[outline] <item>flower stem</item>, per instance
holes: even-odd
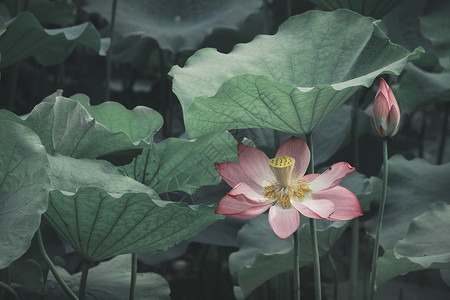
[[[129,300],[134,300],[135,292],[136,281],[137,273],[137,253],[133,253],[132,255],[131,276],[130,289]]]
[[[107,52],[106,63],[106,97],[105,95],[106,100],[110,100],[110,91],[111,71],[111,60],[112,50],[114,39],[114,30],[115,20],[116,14],[117,0],[114,0],[113,2],[111,18],[110,29],[110,43],[109,48]]]
[[[79,290],[79,300],[85,300],[86,294],[87,279],[88,275],[89,267],[90,267],[88,263],[87,262],[83,262],[82,272],[80,281]]]
[[[350,274],[349,300],[356,300],[357,290],[358,259],[359,253],[359,218],[355,218],[352,222],[351,235],[351,251]],[[352,145],[353,166],[359,171],[359,150],[358,127],[357,125],[358,121],[359,101],[359,97],[354,97],[352,104],[352,125],[351,129]]]
[[[372,300],[374,295],[375,289],[375,282],[377,267],[377,260],[379,252],[380,232],[381,234],[382,223],[386,198],[387,189],[388,173],[388,150],[387,139],[383,139],[383,175],[382,196],[379,208],[377,223],[375,241],[373,254],[372,261],[372,267],[370,275],[368,297],[369,300]]]
[[[299,236],[300,234],[298,229],[294,234],[294,300],[300,300],[300,273],[299,256],[300,252],[299,243]]]
[[[337,300],[338,298],[338,274],[336,265],[334,260],[333,257],[330,252],[328,252],[327,257],[329,261],[333,276],[333,280],[334,284],[333,289],[333,300]]]
[[[315,296],[315,300],[322,300],[321,293],[321,284],[320,265],[318,249],[318,243],[317,234],[316,223],[315,219],[311,218],[310,220],[310,230],[312,243],[313,257],[314,276]],[[310,158],[311,156],[310,164],[308,168],[309,170],[309,174],[313,174],[315,172],[314,167],[314,154],[313,141],[310,133],[306,135],[307,143],[310,150]]]
[[[59,274],[56,269],[56,268],[51,260],[47,254],[44,246],[43,241],[42,235],[40,229],[38,229],[37,232],[37,239],[39,248],[42,256],[46,262],[55,278],[61,287],[71,300],[78,300],[78,298],[68,286],[66,283]]]
[[[9,285],[5,283],[2,281],[0,281],[0,288],[2,288],[8,291],[14,298],[15,299],[19,300],[19,297],[15,290]]]
[[[450,102],[446,102],[445,106],[443,123],[442,127],[440,144],[439,145],[439,150],[438,154],[437,163],[438,165],[442,164],[443,160],[444,153],[446,141],[446,138],[448,130],[448,119],[450,111]]]

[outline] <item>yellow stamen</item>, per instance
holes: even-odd
[[[284,187],[288,187],[290,185],[291,181],[292,173],[295,163],[295,159],[288,156],[281,156],[270,159],[268,163],[279,184]]]
[[[271,200],[276,200],[284,208],[291,208],[291,200],[297,201],[301,201],[305,197],[306,193],[311,192],[306,180],[301,179],[291,185],[285,187],[276,182],[264,187],[264,197],[265,197]]]

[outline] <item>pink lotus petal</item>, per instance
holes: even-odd
[[[238,197],[238,198],[229,195],[225,195],[220,201],[215,211],[216,214],[220,214],[225,215],[236,217],[238,215],[243,214],[250,209],[252,212],[262,210],[259,214],[260,214],[269,208],[271,204],[265,205],[255,205],[255,203],[249,203],[245,201],[241,201],[244,199]],[[256,208],[253,210],[251,209]]]
[[[386,129],[387,125],[387,118],[389,113],[390,107],[388,100],[384,95],[384,94],[379,91],[376,95],[375,98],[372,110],[372,115],[375,126],[375,128],[377,128],[382,125],[383,129]]]
[[[249,178],[257,184],[261,186],[265,186],[269,184],[269,180],[275,181],[274,173],[272,173],[268,164],[269,159],[266,154],[262,151],[256,148],[247,146],[239,142],[238,147],[238,157],[242,168]]]
[[[271,207],[269,211],[269,222],[271,227],[275,233],[277,235],[281,238],[284,239],[288,237],[298,229],[300,223],[299,214],[295,208],[285,209],[277,203],[277,204]]]
[[[398,109],[394,106],[392,106],[388,116],[387,125],[388,126],[386,130],[388,132],[389,132],[391,137],[395,135],[397,133],[400,122],[400,113]]]
[[[333,220],[349,220],[357,217],[362,215],[362,212],[360,204],[356,196],[352,192],[345,188],[341,186],[335,186],[335,187],[317,192],[311,193],[312,200],[318,200],[325,199],[330,201],[334,203],[335,207],[334,211],[328,219]]]
[[[281,145],[276,154],[275,157],[283,156],[283,155],[291,157],[295,159],[295,164],[293,173],[294,173],[296,178],[301,178],[305,173],[308,167],[310,160],[310,151],[306,143],[301,139],[297,137],[293,136],[290,138]]]
[[[228,215],[230,217],[237,218],[235,219],[247,220],[258,216],[266,211],[270,206],[266,206],[255,206],[248,209],[242,212],[234,214]]]
[[[345,162],[340,162],[332,165],[328,170],[316,177],[313,181],[309,183],[309,188],[313,191],[311,192],[316,192],[336,186],[342,181],[345,176],[353,172],[355,169]]]
[[[309,198],[307,198],[300,202],[298,201],[291,201],[291,203],[301,214],[310,218],[329,218],[331,214],[335,211],[335,204],[331,201],[326,199],[316,200]]]
[[[302,179],[306,180],[307,182],[311,182],[315,179],[320,175],[322,175],[317,173],[315,174],[309,174],[305,175]]]
[[[251,188],[259,192],[263,193],[263,187],[257,184],[251,179],[247,175],[243,170],[239,163],[234,163],[229,162],[225,163],[217,164],[215,166],[217,171],[220,175],[231,187],[235,187],[238,183],[243,182],[247,183]]]
[[[275,201],[266,198],[262,195],[254,190],[248,185],[245,183],[241,182],[232,189],[228,194],[229,195],[234,198],[246,203],[250,205],[266,205],[270,204]]]

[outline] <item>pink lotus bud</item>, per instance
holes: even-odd
[[[375,128],[381,137],[393,137],[397,132],[399,128],[400,120],[400,112],[398,104],[392,91],[388,85],[383,78],[380,78],[380,85],[376,94],[374,101],[371,118],[371,124],[373,128]]]

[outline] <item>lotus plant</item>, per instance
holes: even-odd
[[[297,230],[300,224],[299,213],[310,218],[336,220],[348,220],[362,215],[361,207],[355,195],[347,189],[339,185],[343,178],[356,169],[345,162],[340,162],[333,165],[322,174],[305,174],[310,161],[310,151],[306,143],[298,137],[292,137],[281,145],[274,158],[269,159],[265,153],[258,149],[239,143],[238,148],[239,164],[231,162],[216,164],[216,169],[221,176],[233,189],[219,201],[216,213],[239,219],[250,219],[259,215],[269,209],[268,217],[271,228],[280,238],[285,239]]]

